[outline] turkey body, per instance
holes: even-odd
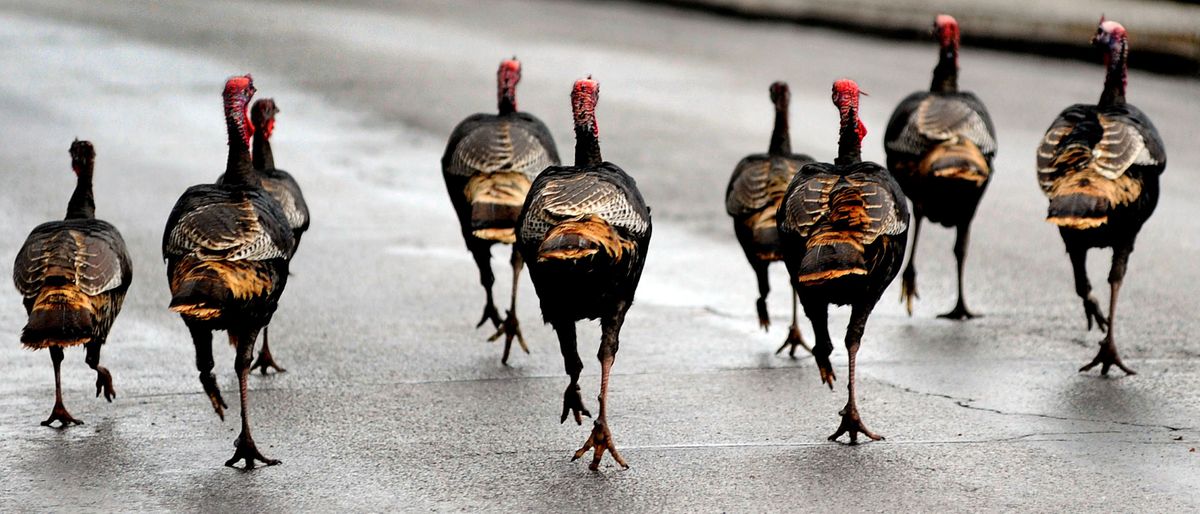
[[[245,75],[228,78],[223,95],[229,147],[226,171],[221,184],[203,184],[190,187],[180,196],[168,217],[162,241],[162,254],[167,263],[167,276],[171,294],[170,309],[180,315],[190,332],[196,353],[196,365],[201,383],[215,412],[223,419],[226,406],[213,373],[212,331],[225,330],[235,351],[235,366],[239,384],[241,431],[235,444],[235,455],[224,464],[231,466],[244,459],[247,470],[260,461],[272,466],[280,461],[262,456],[251,434],[248,404],[248,379],[258,333],[269,324],[287,283],[289,264],[295,248],[293,232],[283,208],[261,185],[260,172],[253,169],[249,147],[251,136],[247,109],[255,90],[251,76]]]
[[[850,165],[810,164],[801,169],[789,188],[783,208],[779,214],[779,223],[789,271],[805,306],[846,305],[869,310],[899,272],[906,246],[909,214],[902,190],[886,169],[872,162],[859,162]]]
[[[28,318],[20,338],[24,347],[35,350],[47,348],[55,370],[55,404],[49,418],[42,422],[43,427],[59,421],[62,427],[82,423],[65,409],[62,398],[60,369],[64,348],[81,345],[86,347],[86,363],[97,373],[96,396],[103,395],[110,403],[116,395],[109,370],[100,365],[101,350],[119,313],[132,280],[132,263],[122,236],[112,224],[96,218],[92,186],[95,152],[90,142],[76,140],[70,147],[73,168],[77,176],[76,188],[69,201],[65,220],[44,223],[33,229],[18,252],[13,267],[14,284],[21,295]]]
[[[995,130],[990,117],[982,103],[974,94],[967,92],[944,93],[916,92],[902,101],[890,119],[886,133],[887,166],[920,216],[947,227],[954,227],[971,223],[980,200],[991,178],[992,164],[996,151]]]
[[[753,263],[768,263],[782,260],[776,217],[791,179],[805,164],[816,162],[808,155],[794,154],[785,156],[765,154],[754,154],[744,158],[735,168],[726,192],[726,211],[733,218],[735,233],[747,257]]]
[[[502,321],[495,306],[492,289],[495,279],[490,262],[492,246],[497,243],[510,244],[515,242],[518,219],[533,181],[541,171],[560,162],[554,141],[545,125],[531,114],[513,110],[499,114],[475,114],[462,121],[452,132],[442,159],[442,170],[448,193],[458,218],[463,238],[476,263],[486,295],[486,303],[477,327],[490,321],[498,330],[489,340],[505,336],[505,346],[501,361],[507,363],[513,339],[517,339],[524,352],[528,352],[516,315],[516,294],[523,262],[519,253],[514,247],[510,261],[513,270],[512,303],[506,316]]]
[[[573,415],[577,423],[582,423],[581,415],[590,415],[582,401],[578,379],[583,366],[578,353],[575,326],[577,320],[600,318],[602,338],[598,355],[602,370],[599,417],[595,421],[592,434],[572,460],[582,457],[591,448],[596,447],[591,469],[597,470],[604,451],[609,451],[621,466],[628,467],[616,448],[607,422],[607,383],[619,344],[619,334],[642,274],[652,231],[649,211],[633,179],[615,164],[603,162],[590,165],[548,168],[534,181],[518,225],[517,249],[528,263],[545,321],[553,326],[558,336],[566,370],[571,380],[565,392],[561,422]]]
[[[44,223],[34,229],[24,243],[14,264],[14,281],[24,300],[24,306],[31,319],[22,332],[21,341],[27,348],[38,349],[52,346],[103,345],[110,329],[120,311],[126,293],[132,281],[132,265],[123,239],[116,227],[100,219],[69,219]]]
[[[642,273],[651,233],[649,211],[633,179],[614,164],[606,162],[594,167],[549,167],[533,183],[519,226],[518,249],[527,261],[545,320],[549,323],[612,317],[631,304]]]
[[[172,293],[171,309],[181,314],[189,325],[210,330],[257,330],[269,323],[286,284],[288,265],[294,243],[286,217],[278,203],[260,187],[227,184],[217,185],[202,184],[190,187],[178,200],[168,219],[162,247]]]
[[[560,162],[553,139],[545,125],[533,115],[521,111],[498,115],[480,113],[463,120],[452,132],[442,160],[445,182],[469,248],[514,242],[517,219],[533,181],[541,171]]]
[[[1165,169],[1167,159],[1162,139],[1147,115],[1126,101],[1128,35],[1122,24],[1102,18],[1092,43],[1106,50],[1107,73],[1101,98],[1096,105],[1076,104],[1062,111],[1048,129],[1037,150],[1038,182],[1049,200],[1046,220],[1058,227],[1073,267],[1076,293],[1082,299],[1088,330],[1096,323],[1106,335],[1095,358],[1079,370],[1084,372],[1100,364],[1103,376],[1115,365],[1127,374],[1135,374],[1119,357],[1114,337],[1117,300],[1137,234],[1153,212],[1159,199],[1159,177]],[[1086,255],[1089,248],[1113,248],[1112,263],[1108,277],[1111,293],[1108,316],[1104,314],[1092,292],[1086,269]]]
[[[1064,110],[1048,130],[1038,149],[1038,182],[1050,201],[1047,219],[1060,227],[1060,232],[1071,248],[1092,248],[1113,247],[1130,244],[1153,212],[1159,199],[1159,178],[1167,165],[1163,142],[1149,118],[1132,104],[1103,106],[1078,104]]]
[[[1080,370],[1085,371],[1099,364],[1104,375],[1114,364],[1130,375],[1135,373],[1119,359],[1114,340],[1116,300],[1137,235],[1156,207],[1160,193],[1159,178],[1166,166],[1166,156],[1162,140],[1148,117],[1133,105],[1122,103],[1104,106],[1078,104],[1065,109],[1048,130],[1039,147],[1037,156],[1039,184],[1049,199],[1047,221],[1057,225],[1073,267],[1076,293],[1082,299],[1089,330],[1095,322],[1107,334],[1095,359]],[[1113,248],[1112,266],[1108,278],[1111,291],[1109,314],[1105,316],[1092,292],[1086,269],[1086,252],[1093,248]]]
[[[851,443],[855,443],[859,432],[874,440],[883,438],[866,429],[859,416],[856,403],[856,355],[869,316],[883,292],[899,272],[905,253],[909,215],[902,190],[885,168],[870,162],[858,162],[850,164],[810,164],[801,169],[789,188],[783,207],[779,213],[779,224],[787,267],[806,315],[812,322],[816,339],[813,350],[822,381],[832,388],[834,375],[829,357],[833,350],[828,328],[828,305],[851,305],[851,315],[846,334],[846,344],[850,359],[849,400],[842,412],[842,423],[829,440],[835,440],[844,433],[849,433]]]
[[[517,222],[516,249],[529,264],[530,275],[538,295],[544,320],[554,327],[570,382],[564,394],[560,423],[571,417],[580,425],[584,415],[591,416],[583,404],[578,381],[583,365],[578,353],[575,323],[584,319],[600,319],[602,335],[597,356],[601,366],[600,407],[590,435],[572,461],[595,449],[590,469],[597,470],[605,452],[610,452],[620,466],[629,467],[617,450],[607,420],[607,395],[610,373],[620,344],[619,337],[627,312],[632,305],[645,262],[652,231],[650,212],[633,178],[616,165],[601,158],[595,110],[599,95],[599,84],[590,78],[576,81],[571,96],[576,138],[575,166],[550,166],[534,179]]]
[[[780,155],[756,154],[746,157],[736,166],[726,192],[726,211],[733,218],[734,232],[756,277],[759,295],[756,305],[760,327],[766,330],[770,325],[766,299],[770,289],[768,270],[770,263],[783,259],[777,223],[777,215],[789,183],[801,167],[814,161],[810,156],[799,154]],[[794,359],[796,348],[805,346],[798,325],[797,301],[793,290],[793,317],[788,336],[775,353],[781,352],[786,348],[790,348],[789,355]]]
[[[886,164],[913,205],[914,233],[909,262],[903,273],[901,297],[911,317],[917,292],[915,257],[923,219],[956,229],[955,255],[957,263],[957,301],[954,309],[938,317],[961,320],[977,317],[967,307],[964,290],[964,275],[971,225],[980,201],[991,179],[997,146],[994,126],[984,103],[973,93],[958,90],[959,27],[956,20],[947,14],[935,17],[934,33],[940,41],[939,60],[934,70],[930,90],[911,94],[901,102],[891,116],[885,135]]]
[[[848,432],[852,445],[860,432],[873,440],[883,439],[863,425],[856,404],[856,357],[868,318],[883,292],[899,272],[907,244],[909,213],[903,191],[888,171],[877,163],[861,161],[861,143],[867,129],[858,118],[859,89],[855,82],[844,79],[834,83],[834,102],[842,115],[838,156],[834,163],[811,163],[800,169],[789,186],[778,214],[778,224],[784,256],[790,278],[806,314],[812,323],[816,339],[812,352],[818,366],[821,380],[832,388],[835,377],[829,357],[833,349],[828,327],[828,306],[832,305],[851,305],[851,314],[845,338],[849,359],[848,403],[841,412],[842,420],[837,431],[828,439],[833,440]]]
[[[749,155],[741,160],[735,168],[726,191],[725,202],[726,211],[733,219],[735,234],[756,276],[759,294],[756,304],[760,328],[769,329],[770,321],[766,300],[770,290],[768,267],[771,262],[782,260],[777,223],[777,214],[789,183],[800,168],[815,160],[806,155],[792,153],[789,130],[788,110],[790,102],[790,90],[785,82],[775,82],[769,87],[770,97],[775,108],[775,123],[767,153]],[[789,355],[794,358],[797,347],[805,347],[798,325],[797,300],[793,290],[793,316],[789,334],[776,353],[790,347]]]

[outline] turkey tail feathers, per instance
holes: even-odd
[[[203,261],[193,258],[188,258],[177,265],[177,271],[171,282],[172,298],[169,309],[188,318],[200,320],[210,320],[220,318],[231,302],[269,294],[273,288],[270,277],[259,272],[262,263],[255,261]]]
[[[621,237],[612,226],[596,215],[590,215],[579,219],[562,222],[549,230],[538,250],[538,261],[576,261],[591,257],[602,252],[614,261],[620,260],[625,253],[633,249],[634,244]]]
[[[89,342],[94,334],[94,315],[91,298],[74,286],[48,287],[36,298],[21,336],[21,342],[28,348],[35,349],[53,346],[73,346]]]

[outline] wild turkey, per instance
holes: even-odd
[[[957,231],[954,253],[957,261],[958,300],[954,309],[938,317],[962,320],[977,317],[967,307],[964,296],[963,276],[971,223],[980,200],[991,178],[993,161],[997,148],[994,127],[985,106],[974,94],[957,89],[958,67],[959,28],[955,18],[939,14],[935,20],[934,32],[940,43],[939,59],[929,92],[915,92],[901,102],[890,119],[885,136],[887,166],[913,204],[914,234],[909,262],[902,276],[901,299],[911,317],[913,309],[913,298],[917,297],[915,255],[923,217]]]
[[[1105,376],[1114,364],[1129,375],[1135,373],[1120,360],[1114,340],[1117,297],[1138,232],[1154,210],[1159,197],[1159,177],[1166,167],[1166,156],[1162,140],[1148,117],[1137,108],[1125,102],[1128,49],[1127,34],[1123,25],[1102,19],[1092,43],[1106,50],[1107,76],[1098,105],[1076,104],[1063,111],[1049,128],[1037,151],[1038,182],[1050,201],[1046,220],[1058,226],[1073,267],[1077,294],[1082,298],[1089,331],[1094,321],[1107,333],[1095,358],[1079,370],[1086,371],[1099,364]],[[1094,295],[1086,273],[1086,253],[1090,248],[1114,248],[1109,279],[1111,290],[1109,315],[1106,319]]]
[[[575,82],[571,96],[576,138],[575,167],[556,166],[547,168],[533,183],[517,224],[517,249],[528,263],[545,322],[551,324],[557,333],[570,383],[565,391],[560,424],[572,414],[577,424],[582,424],[581,415],[591,416],[582,401],[578,379],[583,366],[577,350],[575,322],[584,319],[601,319],[602,337],[598,357],[601,364],[600,410],[591,434],[572,460],[582,457],[591,448],[596,448],[590,469],[597,470],[605,450],[623,467],[629,467],[616,449],[607,421],[607,393],[610,373],[619,345],[619,333],[632,302],[642,272],[651,235],[650,213],[633,179],[617,166],[601,158],[595,112],[600,86],[590,78]]]
[[[807,155],[792,153],[788,124],[789,88],[785,82],[775,82],[769,88],[770,96],[775,108],[775,123],[767,153],[749,155],[740,161],[733,172],[726,193],[726,211],[733,219],[735,233],[757,278],[759,294],[757,309],[760,327],[767,331],[770,325],[766,299],[769,292],[768,265],[782,259],[776,220],[776,214],[782,202],[783,196],[793,176],[804,165],[816,161]],[[806,346],[799,331],[797,298],[792,293],[793,310],[792,323],[788,336],[776,353],[790,347],[789,355],[794,358],[797,346]]]
[[[192,335],[200,381],[215,411],[223,419],[225,405],[213,374],[212,330],[226,330],[236,352],[235,367],[239,379],[242,425],[234,456],[225,463],[228,467],[243,459],[247,469],[254,468],[256,459],[272,466],[280,461],[264,457],[257,448],[251,434],[248,416],[247,380],[258,332],[270,322],[288,278],[288,267],[294,240],[284,209],[262,188],[259,176],[252,166],[249,146],[252,128],[247,117],[247,108],[255,91],[251,77],[247,75],[228,78],[223,95],[229,143],[229,151],[224,183],[191,186],[179,199],[168,217],[163,239],[163,250],[172,297],[169,309],[180,314]]]
[[[95,206],[92,186],[95,152],[91,142],[75,140],[70,148],[73,169],[77,176],[76,187],[69,201],[64,220],[42,223],[31,232],[16,257],[13,276],[16,287],[23,297],[28,319],[20,337],[24,347],[34,350],[48,347],[55,373],[55,404],[49,417],[40,424],[48,426],[57,419],[62,427],[82,423],[66,410],[62,401],[60,366],[64,348],[83,344],[86,349],[86,363],[97,373],[96,396],[103,395],[110,403],[116,395],[110,371],[100,365],[101,349],[120,310],[126,293],[132,281],[132,265],[122,236],[113,225],[95,218]]]
[[[272,98],[256,100],[250,112],[254,132],[252,142],[252,160],[254,169],[259,172],[261,185],[282,207],[293,235],[295,246],[298,248],[302,235],[308,230],[310,222],[309,211],[300,187],[291,174],[275,167],[269,140],[275,126],[275,116],[279,111]],[[269,348],[269,326],[263,328],[263,344],[258,357],[252,365],[251,370],[259,369],[264,376],[272,368],[279,372],[287,371],[275,362]],[[216,183],[225,184],[225,175],[223,173]],[[297,248],[292,248],[293,257]]]
[[[458,217],[465,242],[477,265],[486,295],[486,303],[477,328],[490,320],[498,331],[487,340],[495,342],[502,334],[506,340],[501,362],[507,364],[514,336],[527,354],[528,348],[521,332],[516,314],[516,299],[520,273],[523,266],[520,253],[514,248],[511,257],[513,273],[511,306],[502,322],[494,303],[492,289],[494,278],[490,263],[492,245],[498,243],[514,244],[516,222],[532,181],[545,168],[560,163],[555,143],[547,127],[535,116],[517,110],[516,87],[521,77],[521,65],[515,58],[501,62],[498,72],[498,114],[475,114],[460,122],[451,135],[442,159],[442,169],[448,192]]]
[[[778,215],[778,221],[784,257],[791,279],[806,313],[813,325],[816,341],[813,351],[822,381],[832,388],[835,377],[829,358],[832,348],[828,327],[828,304],[850,305],[852,310],[845,341],[849,357],[849,401],[841,412],[842,419],[838,429],[829,439],[834,440],[848,432],[851,444],[856,444],[858,432],[874,440],[883,439],[863,425],[857,408],[855,383],[856,357],[868,317],[883,292],[899,271],[906,246],[909,214],[902,190],[887,170],[875,163],[861,161],[861,142],[867,130],[858,118],[859,90],[855,81],[842,79],[833,84],[833,100],[840,113],[841,123],[838,156],[833,164],[813,163],[802,168],[791,182]]]

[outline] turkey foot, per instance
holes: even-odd
[[[1106,376],[1113,365],[1116,366],[1128,375],[1134,375],[1136,372],[1124,365],[1117,352],[1115,344],[1110,340],[1106,339],[1100,342],[1100,348],[1095,358],[1088,364],[1079,369],[1080,372],[1088,371],[1097,365],[1101,365],[1101,375]]]
[[[286,372],[287,370],[281,367],[275,362],[271,353],[268,347],[264,345],[257,358],[251,365],[250,370],[252,372],[257,369],[261,369],[261,375],[268,375],[268,369],[273,369],[278,373]]]
[[[116,396],[115,390],[113,386],[111,373],[106,368],[98,365],[96,369],[97,374],[96,389],[96,397],[98,398],[102,393],[107,401],[111,403]]]
[[[812,352],[812,349],[806,345],[799,330],[798,326],[792,324],[788,337],[775,353],[777,355],[785,349],[790,347],[788,354],[791,359],[796,359],[796,351],[797,347],[802,347],[807,351]]]
[[[593,459],[588,468],[593,471],[597,471],[602,458],[605,451],[610,452],[614,460],[625,469],[630,468],[617,450],[613,441],[612,435],[606,424],[604,419],[597,419],[594,424],[593,431],[582,447],[574,453],[572,461],[577,460],[584,455],[590,450],[594,448],[594,455]]]
[[[223,422],[224,418],[224,410],[227,406],[222,397],[216,382],[215,377],[212,373],[200,373],[200,380],[207,395],[215,411]]]
[[[969,311],[965,305],[960,301],[952,311],[940,315],[937,317],[944,319],[950,319],[963,321],[981,317],[981,315],[978,315]]]
[[[812,353],[818,366],[820,376],[822,383],[828,385],[831,390],[833,389],[833,383],[836,379],[829,357],[831,350],[821,351],[821,348],[815,348]]]
[[[484,307],[482,316],[476,326],[477,329],[490,320],[495,328],[499,328],[502,322],[495,306],[490,300]]]
[[[756,303],[760,327],[765,331],[769,331],[770,321],[765,298],[759,298]]]
[[[280,464],[281,461],[264,457],[257,449],[253,439],[243,431],[236,440],[235,444],[236,450],[234,456],[224,464],[228,467],[233,467],[240,459],[245,461],[245,470],[255,469],[256,461],[260,461],[269,466]]]
[[[502,357],[502,364],[506,365],[510,352],[514,338],[517,340],[521,348],[526,354],[530,353],[519,326],[519,322],[514,311],[510,309],[506,313],[506,317],[493,335],[488,338],[489,342],[498,340],[501,336],[505,336],[505,345]]]
[[[51,414],[46,420],[41,422],[41,426],[51,426],[52,422],[57,421],[61,422],[58,428],[65,428],[71,425],[82,425],[83,421],[73,418],[65,408],[61,401],[57,401],[54,406]]]
[[[1107,332],[1109,323],[1107,319],[1102,312],[1098,303],[1094,296],[1089,295],[1084,301],[1085,314],[1087,321],[1087,327],[1090,332],[1094,322],[1102,332]]]
[[[564,393],[563,408],[560,421],[560,424],[565,422],[570,414],[573,416],[578,425],[582,425],[582,416],[592,417],[590,413],[584,406],[580,392],[580,386],[577,384],[570,384]]]
[[[911,317],[913,312],[913,301],[920,298],[917,290],[915,277],[916,277],[915,270],[910,266],[903,272],[902,276],[900,300],[905,304],[908,315]]]
[[[852,405],[847,405],[840,413],[842,420],[836,432],[828,438],[831,441],[836,441],[843,434],[848,433],[850,438],[849,445],[856,445],[859,432],[872,440],[877,441],[885,438],[870,431],[862,422],[856,407]]]

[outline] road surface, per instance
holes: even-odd
[[[793,148],[829,161],[836,151],[836,115],[828,93],[833,79],[852,76],[864,87],[865,158],[880,160],[886,118],[902,96],[927,86],[937,49],[931,44],[882,41],[839,32],[727,20],[638,5],[539,1],[345,2],[336,7],[303,2],[0,2],[0,186],[0,276],[32,226],[62,215],[73,184],[67,149],[73,137],[92,139],[97,148],[96,211],[123,231],[136,264],[135,281],[103,354],[119,396],[111,405],[92,397],[94,377],[79,350],[68,350],[63,375],[67,407],[87,424],[61,431],[38,426],[53,402],[52,370],[46,353],[21,350],[16,339],[25,317],[15,290],[0,296],[0,465],[2,510],[480,510],[587,511],[976,510],[1194,510],[1200,506],[1200,348],[1195,290],[1200,281],[1200,146],[1195,136],[1200,82],[1132,72],[1128,98],[1155,119],[1170,154],[1160,205],[1140,236],[1122,292],[1118,342],[1136,377],[1077,374],[1102,335],[1087,331],[1065,253],[1035,181],[1034,149],[1046,126],[1065,105],[1098,99],[1104,70],[1096,65],[964,49],[961,83],[988,102],[1000,133],[996,175],[977,216],[969,265],[968,300],[986,317],[964,324],[934,318],[953,305],[952,232],[926,229],[918,256],[921,299],[910,319],[889,289],[870,321],[859,360],[861,413],[887,441],[850,447],[825,441],[845,400],[845,351],[836,345],[837,389],[822,387],[813,360],[774,356],[791,313],[782,266],[772,270],[771,333],[756,328],[754,281],[722,208],[728,174],[741,155],[766,149],[772,120],[766,85],[781,78],[792,83]],[[571,155],[569,87],[589,73],[603,84],[598,116],[605,156],[634,175],[654,213],[655,237],[636,305],[629,314],[612,380],[610,423],[631,470],[605,465],[598,473],[568,459],[591,428],[557,423],[566,377],[552,330],[540,324],[533,288],[523,277],[519,310],[532,351],[499,365],[500,347],[473,326],[483,303],[476,270],[461,238],[438,169],[445,138],[462,116],[495,108],[494,68],[514,53],[525,63],[519,106],[548,122],[564,155]],[[218,93],[226,76],[252,71],[260,97],[274,97],[281,109],[274,143],[276,162],[301,180],[314,217],[273,325],[273,350],[288,373],[251,380],[255,436],[264,452],[284,464],[247,473],[223,467],[238,429],[236,417],[220,423],[200,390],[187,331],[171,312],[159,245],[165,217],[181,191],[222,173],[226,148]],[[595,408],[597,327],[580,324],[584,398]],[[236,388],[232,349],[216,344],[217,371],[227,395]],[[1092,280],[1104,300],[1108,252],[1092,252]],[[496,253],[497,297],[507,297],[506,248]],[[841,339],[848,312],[838,309],[830,320],[835,341]]]

